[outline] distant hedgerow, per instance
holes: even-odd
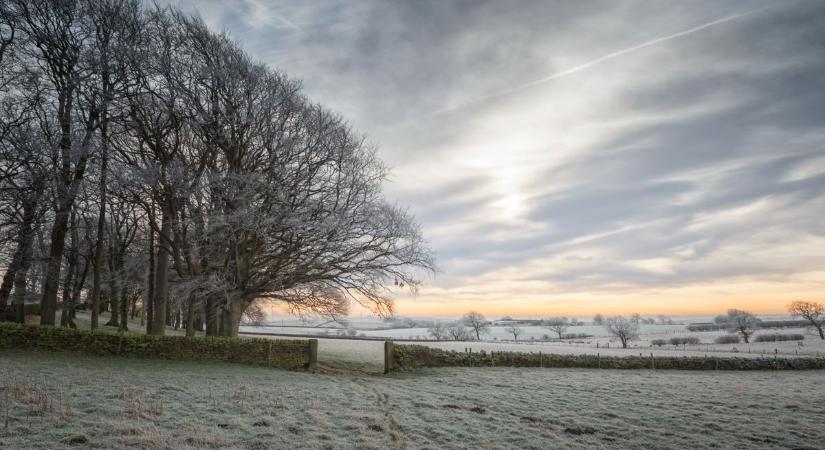
[[[664,339],[655,339],[651,341],[651,344],[654,346],[660,347],[667,344],[667,341]]]
[[[677,346],[682,345],[695,345],[700,343],[700,339],[697,337],[674,337],[670,339],[670,344]]]
[[[804,335],[800,334],[765,334],[756,336],[755,342],[764,342],[787,341],[800,341],[805,339]]]
[[[570,334],[563,334],[562,339],[585,339],[593,337],[593,335],[588,334],[584,333],[580,333],[576,334],[577,333],[572,333]]]
[[[740,337],[737,335],[724,335],[716,338],[714,341],[717,344],[733,344],[740,343]]]

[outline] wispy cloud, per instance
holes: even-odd
[[[671,40],[690,35],[711,27],[752,15],[765,9],[760,8],[731,15],[715,20],[681,31],[653,39],[637,45],[616,51],[586,62],[566,70],[560,71],[532,81],[475,98],[460,104],[450,106],[431,112],[432,116],[456,110],[499,97],[525,90],[581,71],[613,59]]]

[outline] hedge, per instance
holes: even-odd
[[[787,341],[800,341],[805,339],[805,336],[801,334],[764,334],[756,336],[754,342],[764,342]]]
[[[124,333],[120,334],[99,330],[82,330],[54,327],[26,326],[14,323],[0,323],[0,349],[17,349],[59,351],[74,351],[98,355],[179,360],[216,361],[261,365],[286,369],[303,369],[314,370],[317,360],[317,340],[278,340],[214,337],[156,336]]]
[[[798,328],[810,326],[810,322],[803,320],[769,320],[767,321],[760,321],[759,326],[761,328]],[[695,332],[700,331],[712,331],[723,330],[727,328],[726,325],[714,323],[695,323],[687,326],[687,330]]]
[[[684,345],[682,346],[691,345],[695,345],[700,344],[700,339],[697,337],[671,337],[669,343],[675,346]]]
[[[459,352],[416,345],[397,345],[388,341],[385,345],[385,372],[389,372],[426,367],[482,367],[497,366],[520,367],[570,368],[633,369],[721,370],[790,370],[825,369],[825,358],[749,358],[727,357],[666,357],[631,356],[567,355],[514,352]]]
[[[717,344],[729,344],[740,343],[741,339],[738,335],[724,335],[716,338],[714,341]]]

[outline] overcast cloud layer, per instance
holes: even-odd
[[[210,25],[226,31],[255,57],[302,80],[310,97],[341,113],[380,147],[381,157],[394,169],[387,196],[414,211],[438,256],[441,272],[413,299],[400,300],[401,313],[459,312],[471,307],[494,314],[511,311],[540,314],[622,310],[696,312],[735,305],[779,312],[790,298],[825,295],[825,1],[630,2],[606,1],[336,1],[306,2],[249,0],[180,2],[184,10],[198,11]]]

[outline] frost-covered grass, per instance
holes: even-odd
[[[193,363],[106,358],[61,354],[0,352],[0,385],[10,389],[9,429],[3,429],[3,396],[0,392],[0,448],[279,448],[706,448],[821,448],[825,435],[825,371],[787,372],[732,372],[624,371],[567,369],[466,368],[432,370],[386,377],[348,374],[314,374],[219,363]]]

